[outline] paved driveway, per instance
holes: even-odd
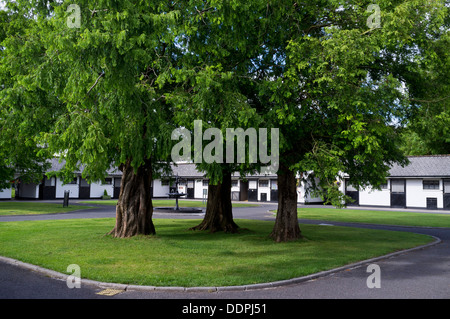
[[[367,272],[367,264],[363,264],[353,268],[347,268],[316,279],[294,284],[268,289],[258,289],[235,291],[201,292],[161,291],[143,291],[131,289],[109,296],[98,295],[104,289],[96,286],[82,285],[81,289],[68,289],[65,281],[53,279],[32,271],[0,262],[0,298],[109,298],[128,299],[135,298],[158,299],[164,298],[175,299],[248,299],[296,299],[301,298],[310,299],[348,299],[369,298],[392,299],[415,298],[426,299],[433,298],[446,299],[450,298],[450,229],[401,227],[349,224],[345,223],[325,222],[335,225],[406,231],[432,235],[440,239],[440,243],[427,248],[416,250],[380,260],[375,262],[380,268],[380,288],[367,288],[367,280],[371,273]],[[30,216],[0,217],[0,221],[19,220],[52,219],[114,217],[114,206],[98,209],[61,214]],[[234,218],[241,218],[269,220],[275,219],[268,211],[277,207],[274,205],[266,205],[259,207],[234,208]],[[202,218],[199,216],[155,213],[154,218]],[[300,220],[300,223],[322,223],[325,221],[316,221]]]

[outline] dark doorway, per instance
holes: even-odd
[[[267,202],[267,193],[261,193],[261,202]]]
[[[250,180],[248,183],[249,187],[248,188],[248,200],[251,201],[256,201],[258,200],[257,196],[258,194],[257,181],[255,180]]]
[[[194,199],[195,197],[195,195],[194,180],[187,180],[187,188],[186,186],[187,192],[187,198],[190,199]]]
[[[428,209],[437,209],[437,198],[428,198],[427,196],[426,201],[427,210]]]
[[[354,186],[350,184],[348,180],[346,180],[345,183],[346,189],[345,194],[351,198],[353,200],[347,204],[350,206],[358,206],[359,204],[359,191]]]
[[[273,202],[277,202],[278,200],[278,191],[277,180],[271,180],[270,191],[270,201]]]
[[[395,207],[404,208],[406,207],[406,180],[404,179],[391,179],[391,207]]]
[[[248,201],[248,189],[249,185],[248,181],[245,181],[241,180],[240,183],[240,201]]]
[[[117,177],[115,178],[114,179],[114,183],[113,194],[113,198],[118,199],[120,194],[121,182],[121,177]]]
[[[39,199],[47,200],[51,200],[56,198],[56,178],[52,176],[49,180],[45,175],[43,181],[39,186]]]
[[[450,210],[450,179],[446,179],[442,182],[444,182],[444,186],[443,191],[444,192],[443,197],[443,209]]]
[[[89,199],[90,197],[90,185],[87,181],[86,179],[80,177],[79,192],[79,198],[82,199]]]

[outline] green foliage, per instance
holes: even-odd
[[[429,32],[427,41],[423,42],[420,54],[415,54],[412,59],[413,62],[416,67],[409,67],[404,75],[409,84],[407,93],[411,106],[411,111],[409,115],[407,129],[404,135],[406,145],[410,145],[411,155],[444,154],[450,153],[450,62],[450,58],[448,54],[448,49],[450,45],[450,35],[448,31],[450,20],[447,8],[447,12],[444,22],[440,28],[446,32]]]
[[[27,19],[20,14],[9,14],[5,11],[0,11],[0,114],[0,188],[10,187],[9,181],[18,176],[25,182],[36,182],[42,179],[43,173],[47,167],[45,160],[47,156],[45,145],[38,143],[37,138],[41,130],[50,127],[54,114],[54,105],[58,103],[54,97],[46,95],[44,91],[35,84],[29,72],[38,68],[41,50],[41,46],[38,38],[33,41],[27,41],[28,34],[36,30],[37,26],[34,20]],[[45,109],[38,106],[47,105]]]
[[[179,85],[168,97],[176,109],[175,120],[179,125],[188,129],[193,133],[194,125],[194,120],[202,120],[204,130],[211,128],[218,128],[222,131],[224,149],[222,154],[226,154],[226,128],[242,128],[259,127],[263,119],[255,112],[254,105],[257,101],[251,96],[256,94],[250,71],[253,59],[257,59],[256,42],[257,30],[255,24],[259,17],[259,8],[263,5],[262,1],[238,2],[206,1],[190,1],[184,10],[180,10],[181,14],[180,23],[182,36],[179,37],[179,45],[184,49],[183,62],[183,68],[172,71],[175,81]],[[246,163],[210,164],[204,162],[198,163],[197,168],[206,172],[211,184],[220,182],[224,173],[238,171],[243,173],[256,170],[259,166]],[[203,148],[207,145],[209,141],[204,141]]]
[[[401,134],[402,139],[401,144],[399,147],[406,156],[430,155],[434,154],[433,152],[419,135],[415,132],[408,128],[406,128]]]
[[[365,10],[370,2],[362,1],[350,4],[339,1],[325,1],[316,5],[268,6],[267,11],[276,27],[270,29],[278,31],[268,34],[266,42],[273,58],[262,62],[259,67],[265,71],[266,76],[259,83],[262,109],[280,128],[282,139],[281,160],[298,172],[315,172],[307,175],[313,185],[318,186],[313,190],[337,206],[346,199],[336,189],[334,183],[339,173],[349,174],[352,184],[364,187],[370,184],[376,187],[384,180],[392,163],[406,164],[406,160],[398,146],[401,140],[396,123],[403,124],[411,114],[411,100],[407,93],[410,88],[418,84],[410,74],[421,73],[418,58],[428,60],[435,68],[439,61],[429,59],[432,39],[446,36],[447,29],[441,27],[447,11],[443,1],[433,1],[424,6],[422,1],[378,1],[381,11],[381,28],[369,30],[366,25],[368,14]],[[315,12],[312,17],[304,12]],[[283,15],[283,20],[277,18],[279,14]],[[442,130],[442,122],[436,125]],[[313,183],[316,177],[321,183]]]
[[[310,176],[323,182],[315,189],[335,203],[342,202],[333,185],[337,172],[347,172],[356,186],[377,185],[384,181],[390,165],[395,162],[405,164],[398,127],[409,121],[409,125],[434,152],[447,151],[449,142],[448,69],[448,8],[443,0],[423,1],[378,1],[381,15],[381,28],[369,29],[366,22],[370,15],[366,8],[372,1],[349,2],[334,0],[305,3],[286,1],[154,1],[77,1],[81,11],[81,28],[70,28],[67,24],[69,2],[8,1],[8,13],[2,12],[0,35],[2,42],[0,76],[2,82],[0,120],[2,124],[1,153],[8,159],[1,162],[2,172],[10,172],[19,157],[26,159],[43,159],[57,153],[66,160],[66,177],[80,165],[84,165],[84,175],[92,180],[100,179],[111,165],[118,166],[130,158],[135,169],[147,159],[152,159],[155,172],[167,167],[172,145],[170,134],[177,125],[192,130],[194,120],[203,120],[204,128],[215,127],[224,133],[226,128],[275,127],[280,129],[280,161],[298,172],[315,171]],[[207,171],[212,183],[219,181],[224,170],[247,172],[258,169],[258,165],[211,165],[203,163],[198,168]],[[21,146],[14,156],[14,143]]]
[[[176,62],[176,55],[179,50],[174,44],[175,35],[170,31],[178,13],[166,3],[154,1],[150,4],[144,2],[136,3],[129,1],[99,1],[94,4],[87,1],[80,1],[76,4],[81,8],[81,28],[68,28],[67,2],[60,5],[53,2],[49,12],[42,11],[37,4],[18,1],[19,13],[8,12],[21,23],[15,35],[10,33],[3,43],[2,79],[10,78],[9,88],[3,91],[2,111],[12,117],[16,113],[7,109],[12,107],[19,115],[17,137],[28,138],[31,134],[30,146],[45,145],[47,152],[39,151],[40,155],[58,154],[67,163],[61,175],[69,179],[73,171],[84,165],[83,175],[91,180],[101,180],[111,165],[118,166],[130,158],[136,170],[146,159],[151,159],[156,163],[155,170],[159,170],[170,153],[171,109],[166,103],[164,95],[170,84],[157,84],[158,77],[166,75]],[[36,19],[30,19],[22,15],[28,10],[37,10]]]

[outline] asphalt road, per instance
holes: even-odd
[[[195,292],[169,291],[144,291],[133,289],[114,291],[112,296],[99,295],[105,288],[84,284],[79,288],[68,289],[66,281],[52,278],[30,270],[0,262],[0,299],[172,299],[186,300],[191,299],[225,300],[238,299],[260,300],[277,299],[450,299],[450,229],[401,227],[350,224],[333,222],[300,220],[300,224],[305,223],[324,223],[340,226],[362,227],[413,232],[435,236],[440,242],[429,247],[382,259],[375,262],[379,267],[379,278],[380,288],[368,288],[367,281],[372,272],[368,272],[368,263],[334,272],[309,281],[272,288],[235,291]],[[61,214],[26,216],[0,216],[0,222],[19,220],[86,218],[114,217],[115,206]],[[234,208],[234,218],[275,220],[268,210],[276,208],[275,204],[258,207]],[[201,216],[155,213],[153,218],[203,218]]]

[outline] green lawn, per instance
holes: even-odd
[[[401,232],[381,231],[334,226],[300,225],[305,239],[287,243],[274,243],[268,236],[272,229],[273,222],[250,220],[237,220],[238,225],[246,229],[237,234],[212,233],[186,230],[200,222],[200,220],[178,220],[158,219],[154,220],[157,232],[156,236],[142,236],[126,239],[117,239],[105,234],[114,227],[114,219],[68,220],[6,222],[0,223],[0,255],[9,257],[65,273],[69,264],[79,264],[82,277],[100,281],[144,285],[167,286],[225,286],[258,283],[287,279],[310,274],[427,243],[432,241],[432,237]]]
[[[301,219],[307,219],[333,221],[362,223],[379,224],[391,225],[412,226],[435,227],[450,227],[450,214],[442,214],[422,213],[410,212],[365,210],[351,209],[346,209],[324,208],[319,207],[317,208],[298,208],[298,217]]]
[[[179,207],[206,207],[206,202],[200,201],[187,200],[179,199]],[[175,207],[176,200],[172,199],[167,200],[161,199],[153,199],[152,202],[154,207]],[[118,200],[91,200],[89,201],[82,201],[78,203],[94,204],[105,205],[116,205]],[[238,203],[232,203],[233,207],[252,207],[259,206],[258,204]]]
[[[42,214],[61,213],[84,209],[93,208],[93,206],[84,206],[70,205],[70,203],[74,201],[74,199],[69,200],[69,207],[62,207],[62,199],[60,203],[45,203],[37,201],[30,202],[12,201],[0,201],[0,216],[9,215],[23,215]],[[206,207],[206,204],[201,201],[187,201],[179,200],[179,207]],[[153,200],[154,207],[175,207],[175,200]],[[83,201],[78,203],[85,203],[94,205],[98,204],[115,206],[118,200],[94,200],[92,201]],[[243,207],[260,206],[256,204],[237,203],[232,205],[235,207]]]
[[[67,207],[63,207],[62,200],[60,204],[53,203],[31,202],[22,202],[10,201],[0,202],[0,216],[5,215],[26,215],[39,214],[62,213],[77,210],[91,208],[93,207],[81,206],[70,205]]]

